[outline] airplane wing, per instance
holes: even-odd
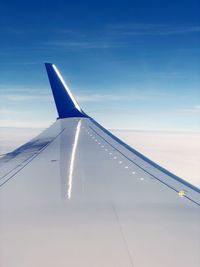
[[[56,66],[48,63],[46,67],[59,117],[53,125],[31,141],[0,159],[0,267],[7,267],[104,267],[172,267],[182,266],[200,267],[200,190],[156,164],[124,143],[101,126],[93,119],[84,113],[68,88]]]

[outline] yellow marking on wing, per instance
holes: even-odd
[[[184,197],[186,195],[185,191],[182,190],[178,192],[179,197]]]

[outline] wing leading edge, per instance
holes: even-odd
[[[159,166],[125,144],[84,113],[66,85],[57,68],[52,64],[46,64],[47,71],[58,112],[59,118],[52,126],[30,142],[1,159],[0,190],[0,267],[49,266],[85,266],[109,267],[124,266],[152,266],[156,267],[165,266],[200,266],[200,193],[199,189],[193,186]]]

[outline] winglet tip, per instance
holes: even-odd
[[[49,62],[45,62],[44,64],[46,68],[54,65],[54,64]]]

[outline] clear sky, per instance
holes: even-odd
[[[57,65],[75,96],[76,96],[85,112],[92,116],[105,126],[111,128],[158,130],[175,130],[200,131],[200,2],[193,0],[172,0],[164,1],[147,0],[129,1],[125,0],[77,1],[60,0],[54,1],[18,1],[0,0],[0,126],[39,127],[45,127],[55,120],[57,116],[43,63],[52,62]]]

